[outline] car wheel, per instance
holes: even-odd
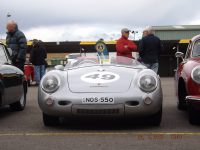
[[[190,124],[199,124],[200,122],[200,112],[195,110],[192,105],[189,104],[188,109],[189,116],[189,120]]]
[[[178,88],[178,97],[177,108],[180,110],[187,110],[186,100],[185,99],[187,95],[187,92],[184,84],[182,80],[182,84],[181,82]]]
[[[59,117],[51,116],[44,113],[43,114],[43,122],[45,126],[55,126],[59,124]]]
[[[157,126],[159,126],[162,120],[162,106],[159,111],[155,114],[150,117],[149,120],[150,125]]]
[[[183,103],[179,101],[178,103],[177,101],[177,107],[179,110],[183,110],[183,111],[187,109],[186,103],[183,102]]]
[[[19,101],[12,104],[10,104],[10,106],[11,110],[16,111],[20,111],[24,110],[24,109],[26,105],[26,94],[25,89],[24,89],[20,99]]]

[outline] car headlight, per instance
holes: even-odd
[[[194,82],[197,82],[195,83],[200,84],[200,66],[195,67],[192,71],[191,76]]]
[[[146,75],[142,76],[139,80],[139,86],[142,91],[147,92],[153,92],[157,87],[157,79],[154,77],[150,75]]]
[[[45,77],[44,78],[42,83],[42,87],[44,91],[48,93],[52,93],[56,91],[59,87],[60,85],[58,77],[57,77],[53,75],[49,75]]]

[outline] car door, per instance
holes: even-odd
[[[13,66],[12,67],[11,61],[9,56],[8,51],[4,45],[0,45],[0,67],[1,81],[2,87],[1,85],[2,97],[2,105],[5,105],[13,103],[19,100],[20,97],[23,91],[23,85],[22,81],[23,77],[23,72],[17,68]]]

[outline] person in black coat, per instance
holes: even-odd
[[[158,62],[160,54],[163,49],[163,47],[161,43],[160,39],[153,34],[153,29],[150,27],[146,29],[148,33],[147,35],[143,37],[141,41],[139,43],[139,54],[141,61],[142,64],[148,68],[151,69],[157,73],[158,71],[159,64]]]
[[[7,47],[12,49],[12,53],[11,57],[13,65],[14,65],[23,71],[24,71],[24,65],[26,58],[27,42],[26,38],[23,32],[18,29],[18,27],[17,23],[13,21],[9,21],[7,24],[7,32],[6,43]]]
[[[30,62],[34,65],[34,69],[35,79],[37,85],[39,84],[41,79],[44,75],[45,73],[45,69],[46,61],[47,55],[46,50],[44,46],[42,46],[41,42],[37,40],[34,40],[33,42],[33,46],[30,53]]]

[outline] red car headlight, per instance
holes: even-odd
[[[200,66],[195,67],[192,71],[191,76],[194,82],[197,82],[195,83],[200,84]]]

